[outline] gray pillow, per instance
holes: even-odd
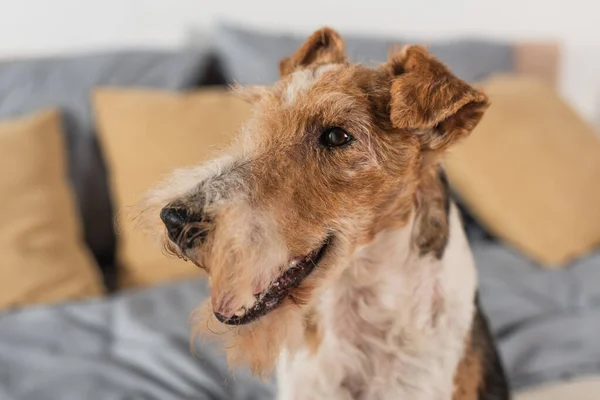
[[[90,92],[96,85],[141,86],[175,90],[192,86],[200,80],[206,57],[201,54],[154,51],[138,52],[118,52],[67,57],[11,61],[0,63],[0,118],[8,118],[30,113],[46,107],[60,107],[64,112],[64,123],[67,136],[71,179],[84,223],[85,238],[92,251],[101,264],[109,264],[114,253],[114,236],[111,209],[106,181],[106,172],[94,133],[94,125],[90,102]]]
[[[286,35],[271,35],[223,24],[219,26],[216,38],[216,49],[222,61],[227,81],[248,84],[267,84],[275,82],[278,77],[278,63],[280,59],[293,53],[304,41],[306,37]],[[449,65],[458,76],[467,81],[477,81],[485,78],[494,73],[513,71],[514,60],[512,46],[506,43],[472,40],[456,40],[454,41],[442,41],[430,43],[428,47],[433,54]],[[424,44],[422,40],[417,39],[409,40],[405,38],[385,39],[349,35],[345,36],[346,48],[350,60],[370,65],[383,62],[387,59],[388,51],[395,45],[401,46],[405,44]]]

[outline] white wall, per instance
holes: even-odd
[[[326,24],[346,32],[409,35],[430,38],[465,36],[482,36],[504,39],[558,39],[565,45],[565,56],[562,67],[561,86],[562,93],[584,116],[600,124],[600,3],[596,0],[382,0],[303,0],[295,2],[276,0],[30,0],[0,0],[0,58],[5,58],[119,47],[146,46],[175,47],[189,42],[190,37],[199,37],[192,32],[206,32],[219,20],[237,21],[268,30],[285,30],[304,33]]]

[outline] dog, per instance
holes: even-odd
[[[490,104],[486,95],[453,75],[449,69],[420,46],[409,46],[390,54],[388,61],[374,69],[348,62],[341,36],[326,27],[314,33],[294,54],[279,63],[280,80],[272,86],[237,86],[236,91],[252,105],[253,113],[229,150],[214,160],[195,168],[177,171],[151,191],[141,205],[140,221],[159,235],[167,251],[192,262],[207,272],[212,296],[192,318],[193,335],[202,332],[222,340],[230,365],[248,364],[254,373],[268,377],[276,365],[280,400],[358,399],[433,400],[509,400],[509,390],[487,323],[477,301],[476,270],[456,205],[452,201],[442,166],[444,152],[474,129]]]

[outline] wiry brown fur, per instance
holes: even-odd
[[[486,96],[451,74],[446,67],[418,46],[407,47],[378,69],[347,63],[342,38],[333,30],[325,28],[312,35],[297,52],[280,63],[281,80],[271,87],[236,88],[254,107],[254,114],[245,125],[228,158],[171,179],[167,189],[153,192],[144,204],[143,220],[155,224],[161,207],[172,204],[203,214],[207,222],[200,224],[207,237],[193,249],[183,251],[167,240],[169,250],[193,261],[207,270],[211,279],[212,297],[192,318],[193,335],[202,332],[223,340],[230,364],[249,364],[255,373],[268,374],[284,348],[291,353],[307,344],[316,352],[322,342],[321,317],[315,310],[325,289],[342,276],[356,249],[369,244],[382,232],[401,228],[414,221],[411,243],[425,257],[432,254],[440,260],[448,239],[449,193],[439,177],[439,161],[443,150],[467,134],[476,126],[488,105]],[[330,236],[333,241],[317,268],[273,311],[248,325],[233,327],[221,324],[212,313],[230,315],[253,301],[253,294],[264,289],[285,270],[289,260],[317,249]],[[356,139],[347,146],[338,149],[324,148],[319,141],[320,134],[329,127],[341,127]]]
[[[424,145],[433,150],[442,150],[457,140],[471,132],[480,120],[488,106],[488,100],[486,96],[455,76],[441,63],[430,56],[424,48],[416,46],[406,48],[390,60],[388,68],[397,76],[392,85],[393,98],[391,108],[391,119],[397,128],[417,130],[424,130],[422,140]]]
[[[388,119],[375,118],[386,113],[385,104],[389,103],[390,76],[383,72],[348,64],[342,65],[334,72],[328,72],[305,94],[298,96],[293,107],[281,107],[282,98],[285,94],[286,77],[256,104],[257,114],[262,117],[249,123],[251,132],[277,132],[277,135],[253,138],[258,154],[248,167],[247,176],[251,177],[252,195],[277,221],[291,254],[304,254],[317,246],[328,233],[325,228],[336,228],[349,212],[356,215],[353,222],[358,229],[345,245],[349,248],[368,242],[383,226],[404,225],[410,212],[419,172],[419,140],[413,134],[393,129]],[[251,363],[257,370],[268,369],[272,365],[282,345],[290,346],[286,341],[301,343],[303,329],[287,329],[293,326],[302,327],[305,322],[302,310],[298,305],[309,304],[316,294],[315,288],[323,286],[326,279],[335,279],[335,267],[322,265],[295,291],[287,302],[277,310],[250,326],[229,330],[232,342],[226,346],[233,362],[241,357],[254,359]],[[342,126],[362,143],[337,154],[317,147],[318,134],[326,126]],[[352,177],[344,175],[345,170],[353,171]]]
[[[346,62],[345,47],[342,39],[337,32],[329,28],[323,28],[312,35],[297,52],[290,57],[282,59],[279,65],[280,74],[283,78],[299,68],[303,67],[321,65],[330,63],[334,64],[338,64]]]

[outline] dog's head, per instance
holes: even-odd
[[[415,196],[425,170],[436,163],[437,156],[452,143],[468,134],[479,121],[488,104],[486,96],[451,74],[449,70],[420,47],[406,47],[378,68],[372,69],[347,62],[342,39],[336,32],[326,28],[314,33],[297,52],[280,63],[281,80],[272,86],[239,88],[240,93],[253,104],[254,111],[231,150],[219,159],[191,170],[178,172],[162,186],[152,192],[144,206],[143,218],[160,223],[168,249],[205,269],[210,277],[212,296],[201,328],[223,333],[233,342],[228,345],[232,361],[250,360],[256,370],[269,366],[282,345],[293,347],[302,337],[307,313],[327,284],[341,275],[358,247],[369,243],[378,231],[403,227],[407,223],[415,205]]]

